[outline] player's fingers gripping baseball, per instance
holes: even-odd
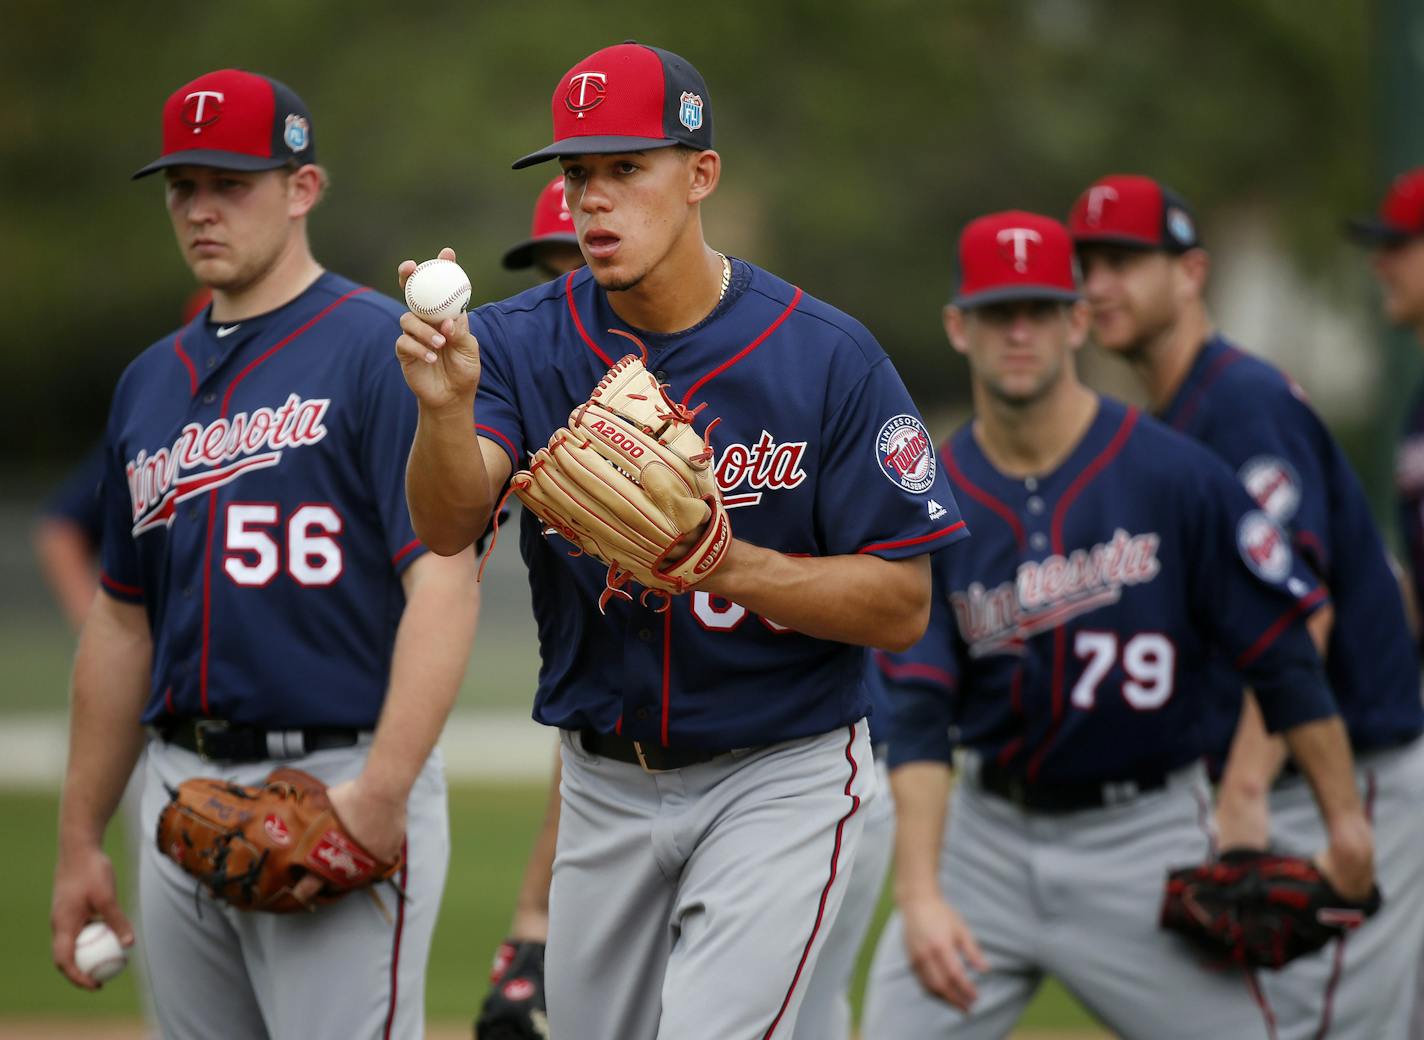
[[[450,336],[443,334],[408,312],[401,319],[402,334],[396,342],[396,353],[408,385],[422,402],[431,407],[440,407],[464,401],[472,402],[479,383],[480,371],[479,346],[463,316],[444,322]]]
[[[57,870],[51,912],[52,956],[57,969],[75,985],[85,989],[98,989],[98,983],[79,969],[75,961],[75,943],[80,932],[92,919],[100,918],[117,934],[123,946],[130,946],[134,940],[132,927],[118,904],[112,865],[102,851],[94,850],[86,854],[62,856]]]

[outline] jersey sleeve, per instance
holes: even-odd
[[[497,443],[510,457],[512,472],[522,468],[522,461],[529,452],[524,441],[516,391],[517,385],[512,363],[496,315],[487,308],[480,308],[469,314],[470,330],[480,344],[481,372],[475,407],[475,422],[477,435]]]
[[[1271,393],[1259,395],[1252,407],[1234,415],[1226,431],[1214,439],[1213,448],[1230,463],[1240,481],[1265,513],[1288,532],[1295,550],[1318,576],[1329,573],[1330,517],[1328,476],[1323,465],[1322,442],[1325,432],[1320,421],[1308,404],[1283,386]]]
[[[41,515],[46,518],[67,521],[81,530],[97,550],[102,539],[103,523],[100,487],[102,480],[106,455],[102,441],[90,449],[82,460],[64,479],[42,506]]]
[[[833,555],[872,554],[889,559],[907,558],[939,550],[969,535],[935,450],[934,444],[909,394],[889,360],[882,356],[832,410],[823,433],[824,454],[817,484],[816,523],[818,540]]]
[[[1229,471],[1212,458],[1203,460],[1201,479],[1193,484],[1201,498],[1185,507],[1199,519],[1194,545],[1188,551],[1194,614],[1256,694],[1268,729],[1277,731],[1337,713],[1322,664],[1307,629],[1306,618],[1328,598],[1292,547],[1283,529],[1255,503]]]
[[[385,350],[373,367],[367,387],[360,451],[363,475],[380,517],[389,559],[399,574],[427,550],[413,529],[405,492],[405,469],[416,427],[418,408],[416,399],[405,383],[398,361]]]
[[[871,656],[883,679],[889,705],[889,722],[885,728],[889,741],[888,763],[890,768],[916,761],[951,762],[953,747],[951,731],[955,715],[955,699],[961,672],[960,645],[952,611],[937,566],[930,622],[925,636],[909,650],[897,654],[876,650]]]
[[[115,398],[101,451],[98,494],[101,531],[100,556],[100,587],[114,599],[131,604],[143,603],[145,591],[141,563],[133,535],[133,510],[125,470],[125,462],[116,433],[118,408],[123,386],[122,381]]]

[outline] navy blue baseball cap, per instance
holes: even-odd
[[[707,89],[701,74],[685,59],[669,51],[629,41],[600,50],[576,64],[561,79],[551,98],[554,142],[513,162],[513,168],[519,169],[557,157],[584,154],[608,154],[654,149],[682,144],[700,150],[712,148],[712,121]]]
[[[163,144],[161,156],[133,174],[135,180],[171,166],[190,165],[244,171],[271,170],[294,162],[299,165],[316,162],[310,113],[303,102],[289,87],[272,78],[238,69],[213,71],[179,88],[168,98],[163,111]]]

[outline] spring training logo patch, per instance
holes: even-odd
[[[900,414],[890,419],[882,425],[876,439],[877,461],[886,477],[904,490],[916,494],[924,493],[933,485],[936,469],[936,461],[928,432],[919,419],[912,415]]]

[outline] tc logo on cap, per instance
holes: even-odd
[[[1116,201],[1119,197],[1117,190],[1109,185],[1095,185],[1089,189],[1087,207],[1085,217],[1087,224],[1097,227],[1102,221],[1105,204],[1110,201]]]
[[[1042,243],[1042,236],[1034,229],[1019,227],[1011,227],[999,230],[996,239],[1000,246],[1000,252],[1004,259],[1011,264],[1017,272],[1025,274],[1028,270],[1030,258],[1029,253],[1030,244],[1036,245]]]
[[[582,72],[571,77],[569,89],[565,98],[565,103],[569,110],[578,113],[578,119],[584,118],[583,113],[596,107],[603,102],[606,90],[607,74],[600,72]]]
[[[193,128],[193,133],[200,133],[202,128],[216,122],[221,114],[221,106],[225,96],[222,92],[209,90],[198,90],[188,94],[184,99],[181,117],[185,123]]]

